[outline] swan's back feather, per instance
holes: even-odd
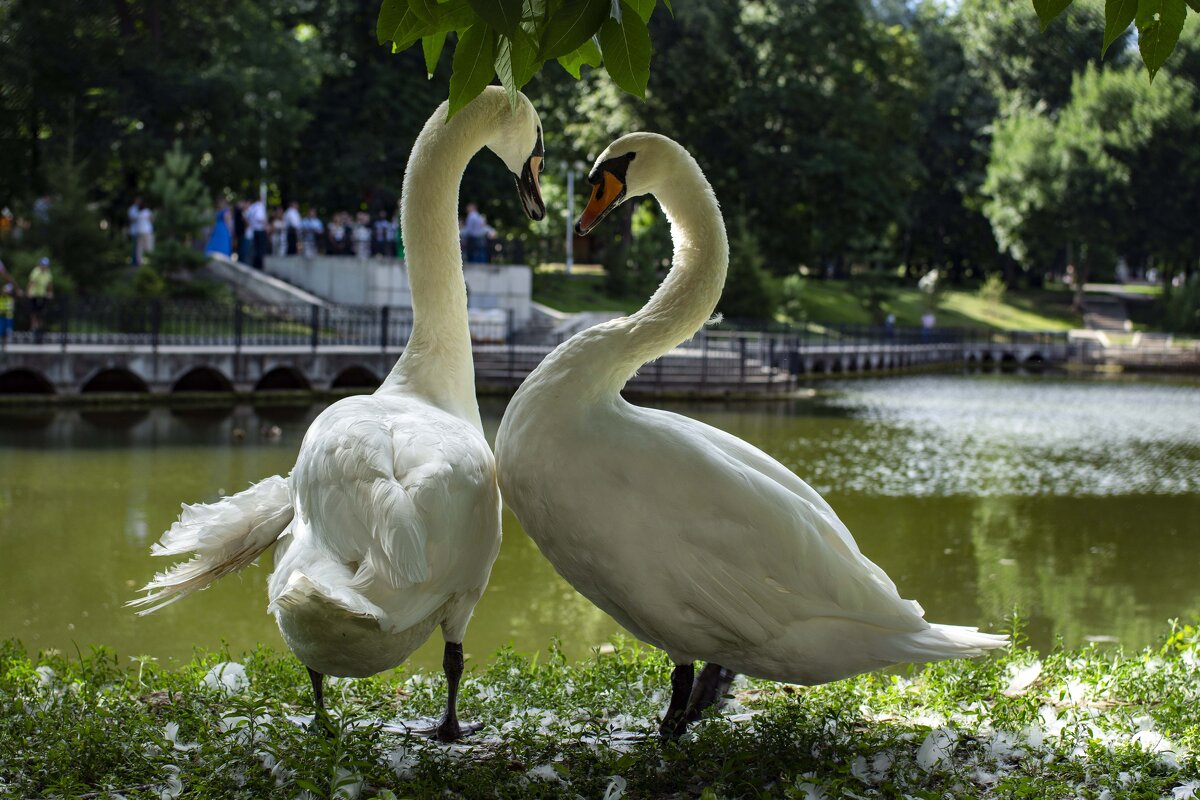
[[[326,410],[310,427],[292,475],[298,517],[293,540],[278,561],[269,589],[273,610],[306,593],[344,607],[353,613],[369,604],[382,630],[397,631],[409,628],[456,596],[482,592],[499,545],[499,501],[493,458],[484,438],[467,423],[423,401],[412,397],[377,395],[343,400]],[[308,582],[293,586],[292,573],[303,574]],[[348,592],[362,597],[363,603],[341,597]]]

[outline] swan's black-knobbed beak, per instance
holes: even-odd
[[[540,188],[539,175],[544,165],[544,150],[542,136],[539,128],[537,139],[533,150],[523,167],[521,174],[517,179],[518,190],[524,210],[531,220],[538,221],[545,217],[546,211]]]
[[[600,171],[595,179],[592,193],[575,226],[575,232],[579,235],[586,235],[623,200],[626,194],[626,184],[610,171]]]

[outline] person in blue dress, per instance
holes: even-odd
[[[229,257],[232,252],[232,241],[231,232],[233,228],[232,214],[227,201],[223,198],[219,198],[212,228],[205,250],[209,254],[219,254]]]

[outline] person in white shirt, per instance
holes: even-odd
[[[129,208],[127,213],[128,219],[128,234],[130,239],[131,253],[131,265],[135,267],[139,266],[138,247],[138,236],[137,231],[139,218],[139,214],[142,204],[142,198],[139,196],[134,198],[133,202]]]
[[[153,211],[149,204],[145,204],[140,207],[137,216],[136,228],[137,237],[136,260],[139,265],[143,263],[145,256],[154,250],[154,236]]]
[[[302,221],[299,209],[299,204],[293,200],[289,205],[283,216],[284,225],[286,226],[286,255],[296,255],[298,251],[298,247],[302,225]]]
[[[323,238],[324,226],[317,213],[316,208],[310,208],[306,217],[302,220],[301,227],[303,246],[303,254],[310,258],[318,255],[318,242]]]
[[[253,241],[252,250],[252,265],[255,269],[262,270],[265,256],[268,252],[270,245],[267,231],[268,219],[265,203],[261,200],[256,200],[246,209],[246,216],[247,230]]]

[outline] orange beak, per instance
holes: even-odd
[[[601,172],[601,180],[595,185],[592,195],[580,216],[575,228],[576,232],[581,235],[586,235],[617,203],[624,196],[625,184],[618,178],[609,172]]]

